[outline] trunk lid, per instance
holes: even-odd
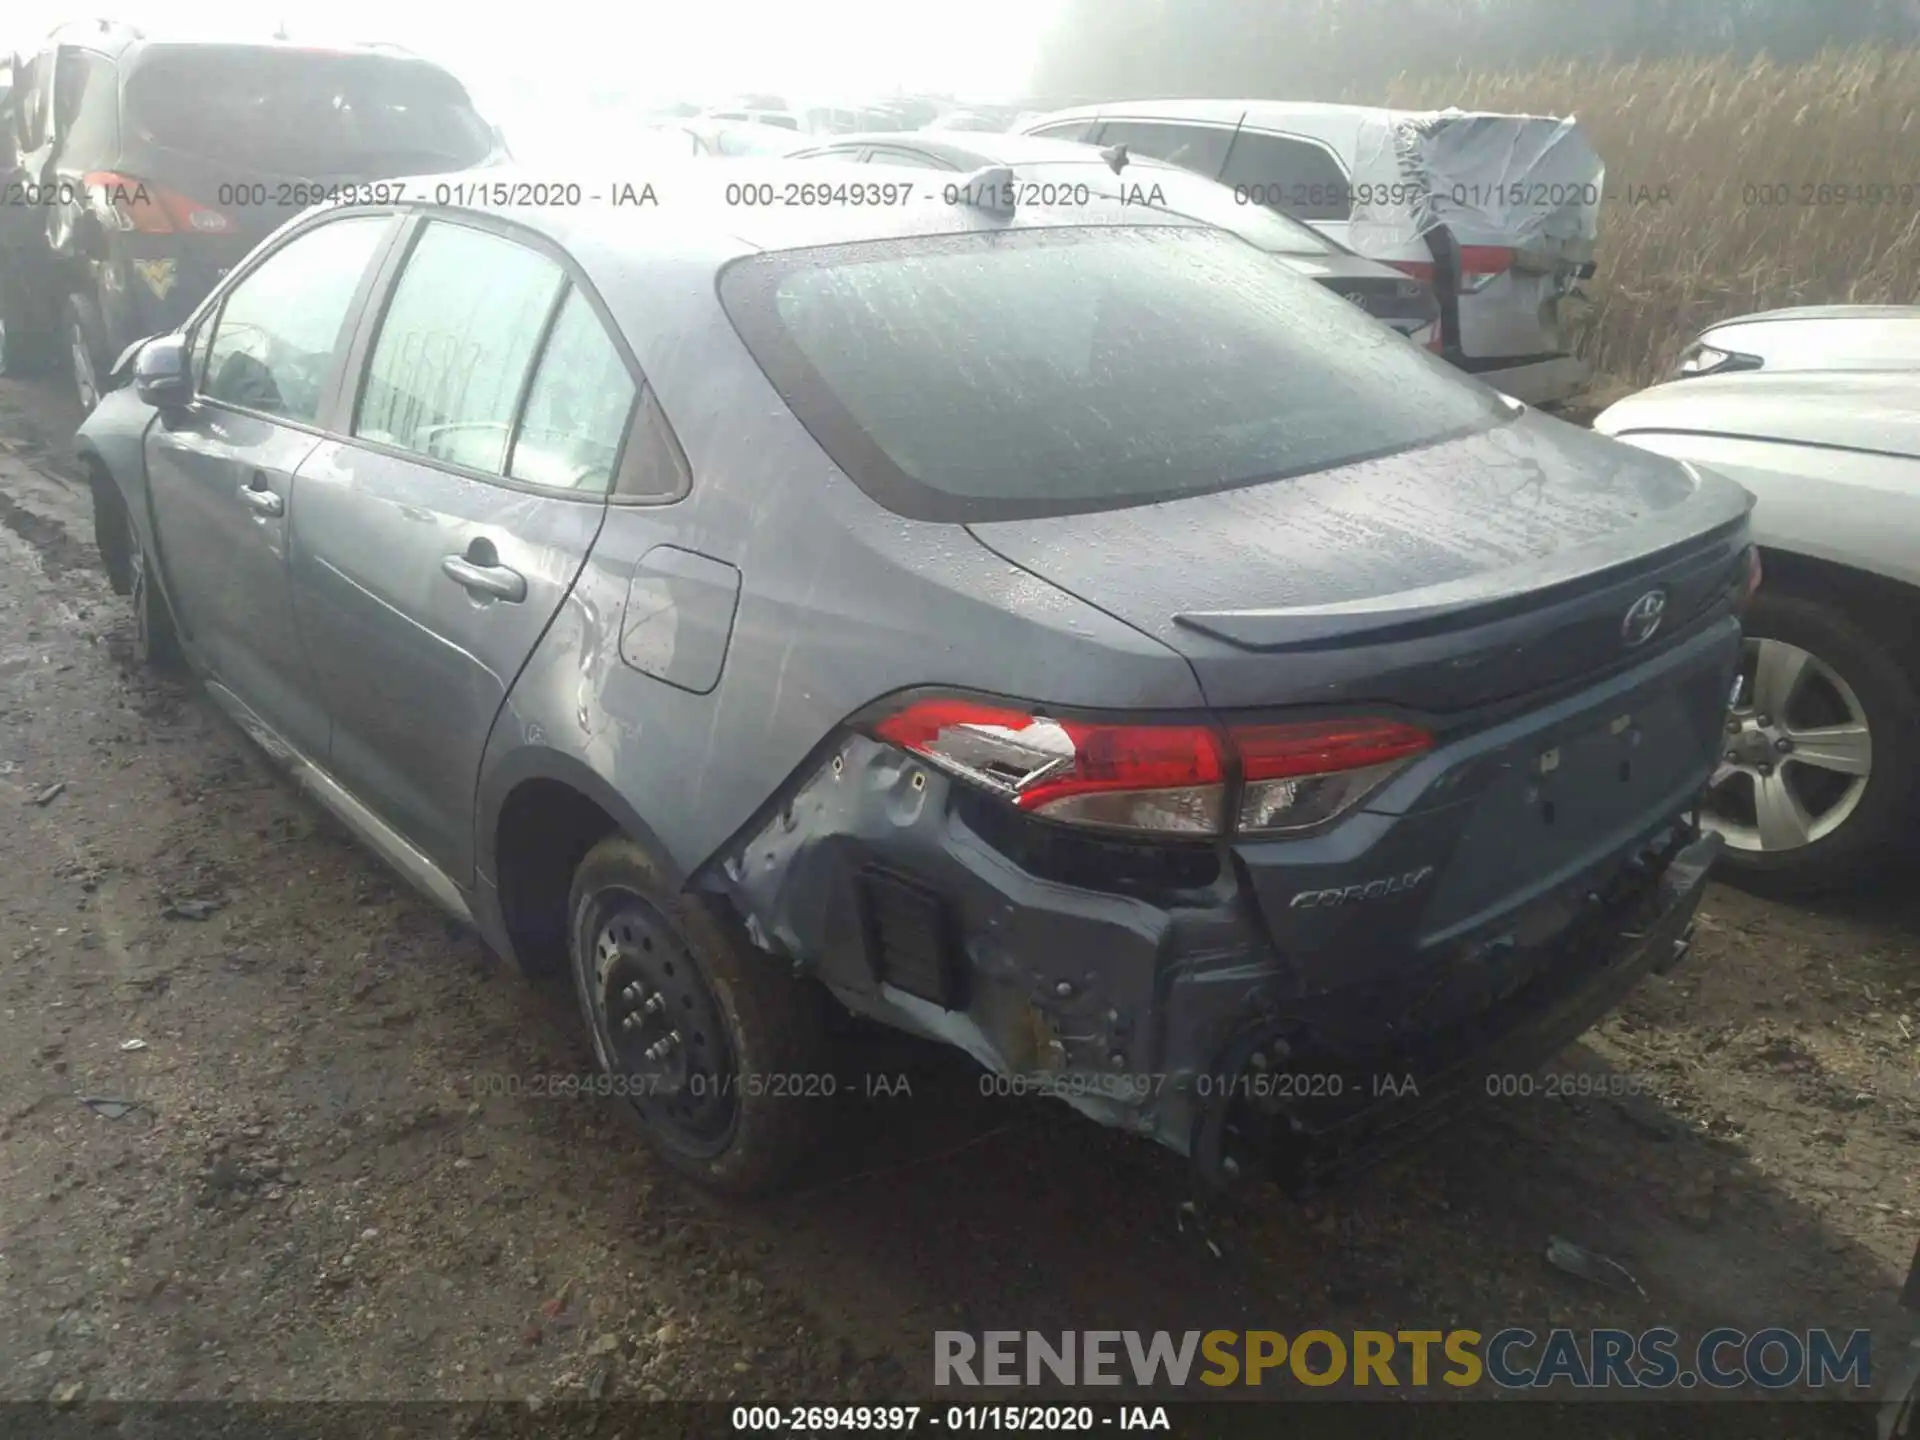
[[[1661,648],[1623,645],[1624,612],[1656,585],[1667,590],[1661,645],[1726,596],[1750,498],[1735,484],[1530,412],[1483,432],[1319,473],[1151,505],[1073,516],[972,523],[969,530],[994,553],[1167,643],[1188,658],[1210,704],[1221,709],[1332,703],[1390,704],[1424,712],[1454,711],[1565,686]]]

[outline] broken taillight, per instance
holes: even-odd
[[[1317,826],[1350,808],[1433,741],[1423,730],[1395,721],[1371,718],[1274,724],[1112,723],[1050,717],[1003,705],[950,697],[917,700],[867,726],[874,738],[902,747],[953,775],[998,795],[1018,808],[1051,820],[1105,829],[1195,837],[1237,832],[1283,833]],[[1237,788],[1238,800],[1229,816],[1229,794]]]

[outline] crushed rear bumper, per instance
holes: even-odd
[[[756,945],[822,981],[852,1012],[959,1047],[997,1078],[996,1093],[1056,1097],[1101,1123],[1149,1136],[1192,1158],[1211,1181],[1260,1166],[1299,1182],[1374,1153],[1484,1091],[1486,1075],[1535,1068],[1611,1009],[1642,975],[1678,961],[1717,841],[1684,819],[1661,819],[1560,887],[1394,966],[1354,967],[1381,976],[1381,985],[1319,983],[1348,966],[1275,948],[1237,863],[1210,849],[1131,848],[1038,826],[891,747],[852,735],[694,883],[724,895]],[[1272,1076],[1295,1077],[1277,1094]]]
[[[1667,833],[1635,854],[1606,884],[1582,897],[1583,917],[1549,943],[1555,954],[1529,984],[1460,1023],[1385,1046],[1371,1057],[1317,1049],[1312,1033],[1284,1025],[1246,1031],[1221,1057],[1214,1100],[1199,1115],[1191,1154],[1203,1177],[1215,1182],[1259,1169],[1293,1189],[1309,1189],[1378,1160],[1483,1098],[1516,1090],[1511,1081],[1527,1077],[1615,1008],[1647,973],[1667,973],[1689,955],[1695,916],[1721,838],[1686,824]]]

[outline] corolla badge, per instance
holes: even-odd
[[[1626,611],[1621,624],[1621,635],[1624,643],[1629,649],[1644,644],[1657,632],[1663,620],[1667,602],[1667,595],[1665,589],[1654,589],[1638,597]]]

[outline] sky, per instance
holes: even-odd
[[[4,0],[6,42],[21,49],[62,21],[93,10],[149,28],[269,32],[283,20],[294,38],[385,40],[405,45],[455,69],[491,117],[507,123],[551,97],[620,88],[648,100],[724,98],[737,90],[770,90],[795,101],[862,96],[897,88],[952,93],[981,102],[1014,97],[1025,88],[1045,28],[1059,11],[1062,0],[811,0],[803,6],[778,0],[550,0],[482,0],[457,5],[435,0],[95,0],[92,6],[59,0]]]

